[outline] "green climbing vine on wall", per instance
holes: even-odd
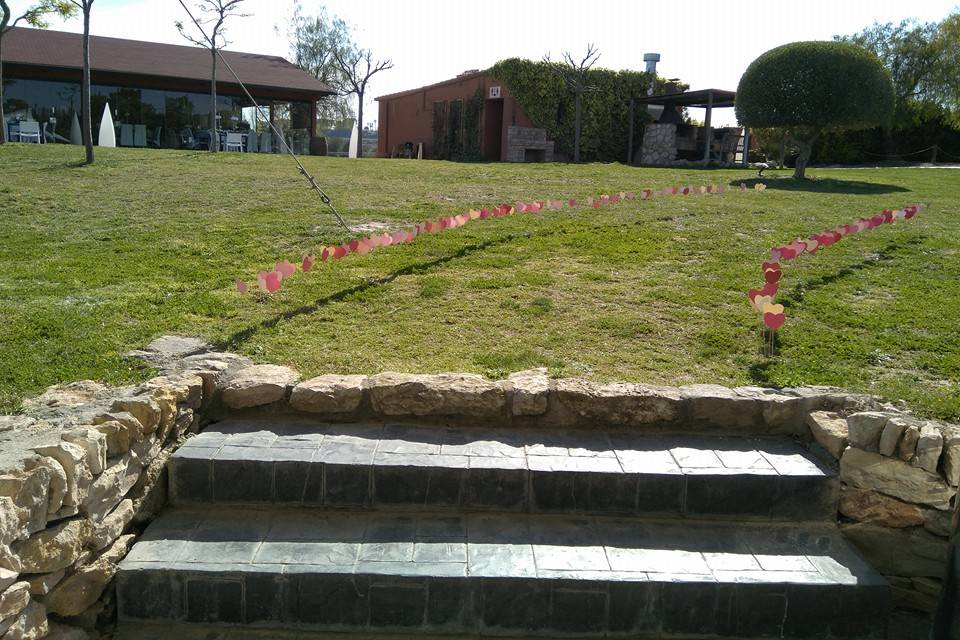
[[[629,124],[629,107],[631,98],[646,97],[650,84],[650,74],[627,70],[617,71],[597,68],[589,71],[588,89],[584,92],[581,132],[581,160],[586,161],[625,161]],[[510,58],[497,63],[488,72],[507,86],[523,110],[535,126],[546,130],[549,138],[555,141],[557,152],[572,157],[574,134],[574,95],[553,68],[557,63]],[[642,126],[651,119],[644,108],[638,106],[635,110],[634,149],[639,148],[642,137]],[[663,92],[667,83],[663,78],[656,75],[653,79],[655,93]]]
[[[483,103],[483,92],[479,90],[469,100],[436,101],[433,106],[433,158],[460,161],[476,161],[481,159],[480,143]]]

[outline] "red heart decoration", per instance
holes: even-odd
[[[785,314],[781,313],[777,314],[773,313],[763,313],[763,321],[766,326],[773,330],[779,329],[785,323]]]
[[[486,219],[489,217],[489,212],[485,209],[480,209],[480,213],[479,217],[481,220]]]
[[[277,272],[274,271],[270,272],[261,272],[259,280],[261,288],[269,293],[273,293],[280,289],[281,283],[281,276]]]
[[[785,246],[780,248],[781,258],[788,261],[793,260],[797,256],[797,252],[789,246]]]
[[[762,295],[763,295],[762,291],[757,289],[750,289],[748,292],[748,299],[750,300],[751,304],[757,296]]]
[[[618,195],[614,195],[610,197],[610,202],[612,202],[614,204],[618,203],[620,199]]]
[[[406,235],[406,242],[412,242],[414,241],[416,236],[411,232],[407,232]]]
[[[342,258],[347,255],[347,247],[341,245],[334,248],[333,258],[338,260]]]
[[[765,280],[767,283],[776,282],[781,278],[782,274],[780,270],[774,270],[772,269],[765,272],[764,275]]]
[[[762,263],[762,270],[765,271],[769,269],[780,269],[780,265],[778,261],[766,261]]]
[[[569,207],[573,208],[577,207],[577,200],[573,199],[570,199],[568,202]]]
[[[761,294],[765,296],[773,296],[777,294],[778,288],[778,282],[767,282],[760,290]]]
[[[304,273],[309,272],[312,268],[315,263],[315,258],[309,255],[304,257],[301,266]]]
[[[358,247],[359,247],[359,241],[356,239],[354,239],[349,241],[348,246],[351,252],[356,252]]]
[[[324,247],[321,253],[320,260],[325,263],[330,256],[330,252],[329,248],[325,247]]]
[[[691,192],[690,191],[689,187],[683,187],[682,192],[683,195],[687,195]]]
[[[595,200],[592,205],[593,209],[600,209],[601,203],[599,200]]]
[[[240,294],[247,294],[248,288],[246,282],[240,279],[236,279],[235,284],[237,289]]]

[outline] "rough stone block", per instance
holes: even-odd
[[[885,575],[913,577],[942,577],[947,556],[948,542],[927,532],[921,528],[896,529],[869,523],[857,523],[841,526],[841,531],[861,552],[872,566]]]
[[[957,487],[960,483],[960,427],[949,425],[943,428],[943,471],[948,483],[952,486]]]
[[[0,591],[4,591],[12,584],[17,581],[18,573],[4,568],[0,568]]]
[[[126,494],[137,482],[141,468],[138,457],[134,452],[130,451],[119,459],[94,481],[90,488],[87,498],[81,507],[81,512],[87,515],[92,521],[99,522],[111,511],[116,507]]]
[[[38,640],[48,637],[49,629],[45,608],[37,602],[30,602],[14,619],[3,636],[1,640]]]
[[[878,448],[879,453],[886,456],[893,456],[896,454],[902,435],[911,424],[906,418],[894,416],[888,419],[882,430]]]
[[[103,437],[106,444],[107,456],[112,458],[124,454],[130,449],[131,440],[129,428],[117,421],[108,421],[100,423],[96,427],[96,431]],[[104,459],[104,469],[106,463]]]
[[[160,406],[151,398],[147,396],[136,396],[116,399],[111,406],[111,412],[125,412],[134,416],[140,425],[140,433],[145,434],[150,434],[157,430],[160,424],[161,412]]]
[[[125,499],[106,517],[97,525],[95,526],[91,541],[94,548],[98,550],[104,548],[112,543],[119,538],[128,524],[132,521],[134,514],[133,502],[129,499]]]
[[[898,500],[873,491],[847,486],[843,486],[840,493],[839,512],[847,517],[860,522],[871,522],[894,528],[917,526],[924,524],[924,510],[915,505]]]
[[[34,448],[34,451],[42,456],[48,456],[59,462],[65,473],[67,481],[67,492],[63,500],[64,506],[75,506],[81,503],[85,497],[92,481],[92,474],[86,462],[86,452],[80,446],[67,442],[62,442],[58,444]]]
[[[30,575],[27,579],[30,585],[30,592],[32,596],[43,596],[49,593],[56,584],[60,582],[66,574],[66,570],[62,569],[58,571],[44,574]]]
[[[916,448],[916,452],[914,463],[921,468],[932,473],[936,473],[938,466],[940,457],[943,447],[943,438],[938,428],[934,424],[927,423],[922,426],[920,430],[920,436]]]
[[[476,417],[500,415],[505,409],[506,395],[503,389],[494,382],[476,374],[441,374],[427,375],[386,372],[368,378],[368,385],[372,406],[377,413],[388,416],[413,415],[418,416],[461,415]]]
[[[345,376],[330,374],[320,376],[301,382],[294,387],[290,399],[290,406],[299,411],[328,414],[339,414],[356,412],[363,398],[365,383],[368,377],[359,375],[349,375]]]
[[[118,564],[127,553],[135,538],[135,535],[128,535],[120,538],[102,555],[92,563],[82,567],[55,587],[43,601],[49,611],[60,616],[67,617],[80,615],[97,601],[110,581],[118,570]]]
[[[49,502],[49,487],[51,475],[49,468],[43,467],[37,467],[33,469],[0,476],[0,497],[8,497],[14,506],[19,528],[16,535],[17,539],[24,538],[33,533],[44,529],[47,522],[47,506]],[[0,543],[7,544],[13,540],[3,539]]]
[[[548,406],[550,384],[546,367],[509,374],[505,384],[512,390],[511,412],[515,416],[534,416],[546,413]]]
[[[18,614],[27,606],[30,601],[29,583],[24,581],[14,583],[0,594],[0,620],[6,620]]]
[[[854,447],[871,452],[878,452],[879,444],[883,429],[889,418],[886,414],[875,412],[861,412],[850,415],[847,419],[850,444]]]
[[[950,510],[950,499],[955,495],[956,490],[950,487],[938,476],[898,460],[850,447],[845,452],[840,463],[840,480],[857,488],[872,490],[916,504],[928,505],[941,510]]]
[[[692,418],[696,421],[727,428],[748,428],[760,424],[762,416],[762,408],[755,394],[740,394],[735,390],[718,385],[700,384],[684,386],[679,391],[688,404]]]
[[[574,424],[587,421],[617,425],[636,425],[673,423],[681,416],[684,400],[679,389],[626,383],[602,384],[572,378],[556,380],[553,394],[556,400],[556,409],[561,423]]]
[[[285,398],[288,388],[297,383],[300,374],[288,367],[273,365],[254,365],[238,371],[227,380],[223,390],[223,400],[227,407],[237,409],[259,406],[281,401]]]
[[[61,435],[63,440],[79,446],[85,451],[87,464],[92,474],[96,475],[102,472],[106,466],[107,450],[107,441],[105,436],[95,429],[83,427],[65,432]]]
[[[827,450],[834,458],[840,459],[848,445],[848,427],[847,422],[843,417],[836,413],[825,411],[815,411],[807,415],[806,423],[810,428],[814,440]]]
[[[920,428],[916,425],[910,425],[903,433],[897,449],[897,457],[905,462],[910,462],[914,458],[916,451],[916,446],[920,437]]]
[[[80,628],[57,624],[58,623],[49,623],[50,629],[49,633],[44,640],[89,640],[89,636],[87,632]]]
[[[63,506],[64,499],[67,495],[69,489],[67,477],[66,473],[62,465],[54,459],[48,456],[42,456],[38,458],[26,461],[25,466],[28,470],[39,466],[47,468],[50,472],[50,479],[48,489],[48,500],[47,513],[48,521],[54,519],[50,517],[59,511]]]
[[[27,540],[16,545],[14,549],[19,557],[23,573],[48,573],[58,571],[75,563],[90,540],[93,527],[88,520],[73,520],[49,528],[32,536]]]

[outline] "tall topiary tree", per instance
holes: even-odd
[[[856,45],[844,42],[813,41],[787,44],[764,53],[748,67],[738,86],[735,109],[738,120],[743,126],[779,129],[795,142],[799,151],[794,177],[802,180],[815,141],[823,132],[869,128],[884,124],[892,117],[894,106],[894,91],[890,74],[874,54]]]

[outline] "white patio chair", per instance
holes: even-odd
[[[133,125],[133,146],[138,147],[147,147],[147,138],[146,125],[141,124]]]
[[[133,125],[129,124],[122,124],[119,126],[120,134],[120,146],[125,147],[129,147],[133,146]]]
[[[19,128],[18,137],[20,142],[34,142],[38,144],[41,144],[40,126],[39,122],[33,121],[23,121],[19,123]]]
[[[243,135],[239,133],[227,132],[224,147],[224,151],[232,151],[243,152]]]

